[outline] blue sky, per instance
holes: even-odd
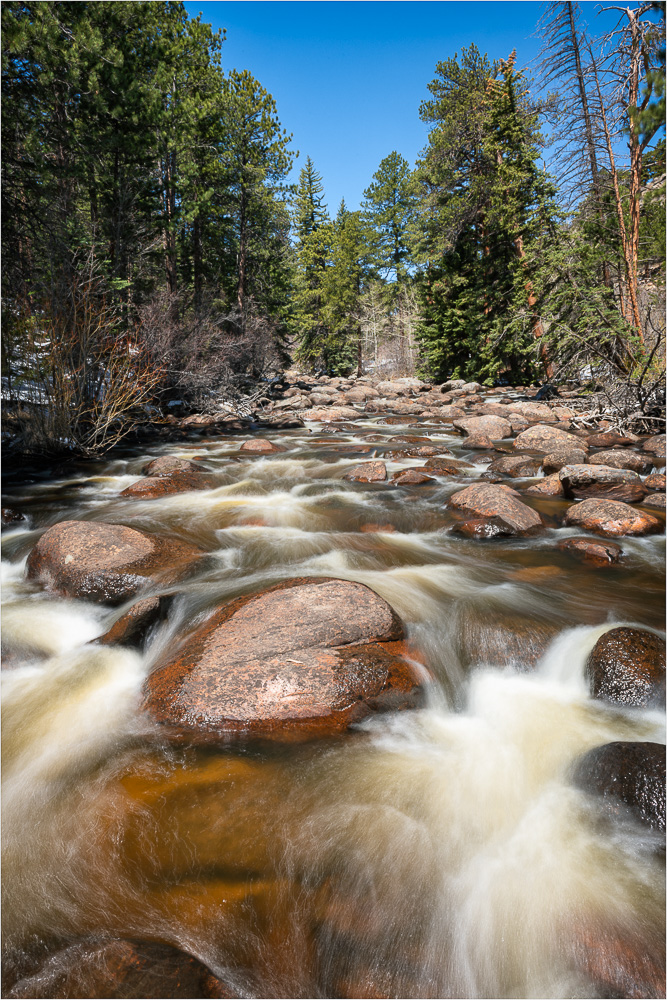
[[[334,213],[343,196],[349,209],[356,209],[382,158],[396,149],[412,166],[426,143],[427,129],[419,120],[419,103],[428,96],[427,85],[434,77],[435,64],[473,42],[492,58],[505,57],[516,47],[518,65],[526,66],[537,57],[540,43],[533,33],[544,6],[540,2],[503,0],[427,0],[320,0],[314,3],[307,0],[189,0],[184,4],[191,17],[202,11],[202,20],[227,31],[221,57],[224,69],[248,69],[274,97],[283,127],[293,135],[293,148],[301,151],[291,179],[295,181],[308,154],[322,177],[330,213]],[[596,30],[597,3],[583,2],[584,18]]]

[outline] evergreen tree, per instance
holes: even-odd
[[[413,223],[416,203],[416,195],[409,165],[401,155],[394,151],[381,161],[370,185],[364,192],[363,212],[369,227],[374,233],[373,264],[381,275],[399,284],[404,279],[410,259],[409,231]]]

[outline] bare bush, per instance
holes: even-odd
[[[135,331],[126,331],[98,280],[73,278],[63,293],[39,304],[29,300],[5,311],[5,325],[9,327],[6,343],[11,346],[3,354],[3,398],[6,404],[6,428],[11,430],[11,448],[48,454],[67,450],[90,455],[108,450],[129,433],[137,423],[146,419],[146,409],[161,381],[162,373],[152,362]]]

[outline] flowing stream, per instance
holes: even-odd
[[[447,497],[485,471],[485,463],[443,425],[388,425],[373,416],[337,433],[318,424],[268,435],[288,450],[268,457],[247,457],[238,450],[246,435],[164,445],[77,467],[73,473],[7,487],[4,502],[27,516],[3,534],[3,817],[4,946],[21,949],[92,934],[169,942],[200,958],[240,997],[587,997],[603,995],[580,952],[581,940],[640,939],[647,952],[664,942],[664,868],[654,835],[629,819],[612,823],[568,779],[574,759],[594,746],[616,740],[665,741],[663,713],[612,708],[588,696],[583,665],[597,638],[619,622],[660,630],[664,625],[663,537],[624,538],[621,565],[592,569],[554,545],[575,530],[556,527],[560,501],[531,499],[552,526],[535,538],[482,542],[451,536]],[[375,717],[337,738],[298,743],[232,742],[218,748],[171,745],[142,709],[142,680],[182,627],[224,601],[295,576],[334,577],[365,583],[396,608],[432,677],[425,709]],[[25,558],[47,525],[71,519],[111,521],[193,542],[211,554],[199,574],[166,591],[174,595],[168,620],[153,631],[144,653],[92,644],[124,610],[54,597],[25,579]],[[440,476],[431,484],[406,487],[345,482],[341,475],[359,462],[407,447],[390,438],[418,434],[473,464],[466,479]],[[118,497],[148,461],[164,453],[198,460],[215,478],[215,488],[149,501]],[[423,459],[395,456],[387,461],[388,472],[423,464]]]

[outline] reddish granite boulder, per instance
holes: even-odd
[[[418,485],[431,482],[434,482],[433,478],[425,474],[420,470],[412,468],[400,471],[392,475],[391,482],[394,485]]]
[[[651,742],[629,742],[614,742],[596,747],[584,755],[577,761],[573,770],[574,785],[602,798],[605,811],[614,817],[628,810],[634,817],[650,828],[665,832],[665,745]]]
[[[654,633],[640,628],[623,626],[610,630],[598,639],[587,660],[586,670],[590,683],[592,696],[615,704],[636,707],[665,707],[665,641]]]
[[[241,445],[240,451],[244,453],[263,454],[269,454],[287,451],[285,448],[272,442],[267,439],[259,438],[252,438]]]
[[[260,593],[242,597],[220,608],[182,642],[181,647],[157,664],[145,685],[146,707],[157,720],[172,727],[173,735],[206,741],[223,741],[232,734],[290,738],[339,732],[370,713],[411,707],[421,701],[421,680],[404,656],[403,628],[399,618],[382,598],[361,584],[341,580],[304,578],[287,581]]]
[[[564,496],[564,488],[557,473],[542,478],[525,490],[525,494],[529,496],[560,497]]]
[[[463,431],[467,435],[477,437],[482,436],[491,439],[499,439],[507,437],[511,434],[511,426],[508,420],[503,417],[493,416],[474,416],[454,419],[453,423],[456,428]]]
[[[665,458],[665,434],[658,434],[647,439],[644,443],[642,447],[643,450],[658,457]]]
[[[499,517],[517,533],[531,533],[542,528],[542,521],[538,513],[519,500],[509,491],[497,485],[486,484],[470,486],[452,495],[449,500],[449,506],[486,517]]]
[[[630,470],[643,475],[649,473],[654,463],[651,457],[631,449],[621,448],[616,448],[598,452],[590,456],[588,460],[592,465],[599,465],[626,470]]]
[[[646,507],[653,508],[657,510],[665,510],[666,506],[665,495],[664,493],[653,493],[648,496],[642,501],[642,505]]]
[[[370,462],[362,463],[343,475],[343,479],[356,482],[379,482],[386,481],[387,477],[387,473],[385,463],[381,461]]]
[[[584,449],[588,446],[577,436],[552,425],[537,424],[520,432],[514,440],[513,447],[516,451],[533,451],[545,454],[564,448]]]
[[[612,542],[604,542],[598,539],[570,538],[558,543],[556,548],[579,557],[585,562],[600,567],[618,563],[622,555],[622,547]]]
[[[174,456],[166,455],[150,461],[142,470],[143,476],[162,476],[171,474],[175,472],[196,472],[201,471],[201,467],[191,461]]]
[[[49,590],[67,596],[118,605],[155,582],[172,582],[188,572],[204,553],[196,547],[174,539],[164,539],[121,525],[89,521],[65,521],[48,528],[30,553],[27,563],[27,578],[41,582]]]
[[[470,463],[460,460],[441,458],[429,458],[423,467],[427,470],[437,475],[467,475],[473,467]]]
[[[531,422],[556,421],[557,417],[546,403],[524,401],[511,403],[506,408],[511,412],[519,414]]]
[[[642,535],[660,532],[664,526],[659,519],[644,511],[637,510],[627,504],[611,500],[587,499],[570,507],[566,512],[564,523],[603,535],[613,537],[627,535]]]
[[[624,436],[614,432],[605,431],[607,432],[601,432],[588,436],[587,440],[589,447],[596,448],[609,448],[630,446],[638,440],[634,435],[630,436]]]
[[[630,470],[609,467],[602,465],[582,464],[564,466],[558,474],[567,498],[597,498],[621,501],[625,503],[638,503],[645,497],[646,491],[638,475]]]
[[[539,459],[534,457],[521,455],[522,456],[508,456],[496,459],[489,465],[489,471],[495,473],[512,478],[533,477],[537,475],[541,467],[541,463]]]
[[[655,492],[665,492],[666,483],[666,479],[665,475],[656,473],[648,476],[646,478],[643,482],[646,489]]]
[[[453,421],[456,419],[465,417],[465,411],[460,407],[452,404],[435,408],[435,411],[440,418],[446,421]]]
[[[455,524],[450,528],[450,533],[472,539],[485,540],[504,537],[514,537],[517,533],[509,524],[499,517],[490,518],[471,518]]]
[[[137,500],[150,500],[181,493],[214,488],[216,484],[213,477],[197,472],[183,470],[174,472],[148,476],[132,484],[121,492],[118,496],[131,498]]]
[[[572,465],[585,464],[587,460],[585,450],[577,448],[563,447],[547,454],[542,461],[542,467],[545,474],[548,474],[560,471],[565,465]]]
[[[200,961],[169,945],[150,941],[106,940],[89,939],[70,944],[58,951],[41,955],[37,961],[20,956],[15,962],[11,957],[3,964],[3,997],[27,1000],[67,1000],[87,1000],[91,997],[124,998],[186,998],[192,1000],[203,998],[231,998],[241,995],[231,991]]]

